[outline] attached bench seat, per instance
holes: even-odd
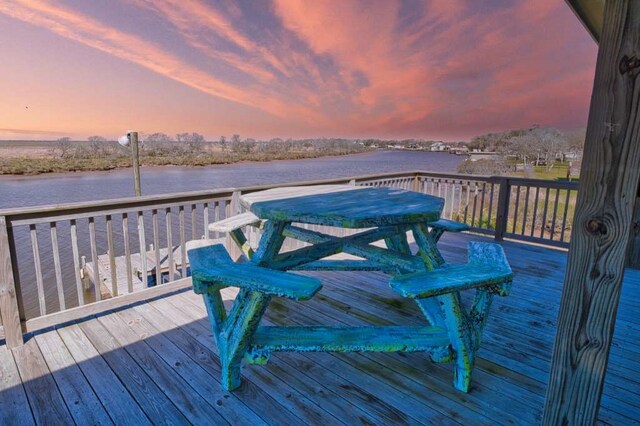
[[[469,242],[468,247],[468,263],[460,265],[446,265],[434,270],[397,276],[390,280],[390,287],[404,297],[413,298],[424,298],[486,286],[503,284],[511,281],[513,277],[511,269],[501,246],[497,244],[487,243]]]
[[[247,212],[239,214],[208,224],[209,231],[214,232],[228,233],[246,226],[259,226],[262,221],[257,216],[250,212]]]
[[[431,228],[430,234],[436,243],[445,232],[459,232],[466,231],[470,229],[469,225],[459,222],[447,219],[442,218],[435,221],[427,222],[427,226]]]
[[[513,275],[501,245],[490,243],[469,242],[468,247],[468,263],[460,265],[445,265],[433,270],[393,277],[390,281],[391,288],[403,296],[414,299],[432,325],[447,328],[455,359],[454,376],[454,387],[468,393],[476,354],[479,348],[492,301],[494,295],[505,296],[509,293]],[[469,310],[464,306],[459,292],[476,288],[476,294]]]
[[[296,300],[309,300],[322,286],[320,281],[315,278],[260,267],[250,263],[236,264],[231,258],[223,245],[217,244],[210,246],[193,249],[189,251],[189,255],[194,291],[199,294],[206,294],[212,284],[222,287],[233,286],[263,293],[272,296],[284,297]]]
[[[240,249],[249,260],[252,257],[254,252],[241,229],[247,226],[261,227],[263,221],[251,212],[244,212],[209,224],[207,229],[211,232],[226,233]]]

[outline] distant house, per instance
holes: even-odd
[[[469,148],[465,146],[461,146],[459,147],[452,147],[449,149],[449,153],[457,155],[468,155],[469,153]]]
[[[430,151],[437,152],[439,152],[448,151],[450,147],[447,145],[441,142],[436,142],[430,146]]]

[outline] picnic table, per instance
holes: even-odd
[[[277,188],[241,196],[240,203],[248,210],[266,222],[258,248],[251,260],[257,265],[279,270],[303,269],[308,270],[378,270],[395,275],[433,268],[442,263],[442,259],[429,233],[428,223],[439,219],[444,203],[442,198],[399,189],[340,185],[323,185],[319,186]],[[364,230],[348,236],[342,237],[303,228],[296,223],[328,226]],[[285,236],[311,244],[310,246],[280,254]],[[342,252],[352,254],[366,260],[329,261],[320,259]],[[407,231],[411,231],[419,248],[419,256],[412,256],[407,239]],[[380,240],[385,240],[387,249],[370,244]]]
[[[424,351],[436,362],[454,361],[454,387],[465,392],[469,390],[471,373],[493,295],[507,295],[513,275],[501,248],[498,244],[469,243],[468,263],[461,265],[446,265],[436,245],[437,238],[428,225],[438,221],[444,202],[442,198],[400,189],[341,185],[323,185],[307,187],[283,187],[247,194],[240,197],[241,204],[255,216],[249,215],[248,220],[255,222],[256,217],[265,222],[262,236],[255,253],[249,250],[250,262],[235,264],[221,244],[189,251],[194,291],[203,295],[220,353],[223,386],[231,391],[240,385],[240,366],[243,358],[251,363],[264,364],[272,351]],[[424,326],[302,327],[274,327],[258,326],[272,296],[308,301],[323,287],[317,278],[284,271],[291,270],[371,270],[385,272],[391,276],[390,285],[400,296],[414,299],[428,320]],[[300,223],[354,229],[355,233],[343,237],[304,228]],[[237,286],[240,290],[229,313],[224,308],[220,290],[228,286]],[[285,237],[307,242],[309,246],[281,253]],[[463,305],[459,292],[476,288],[476,295],[469,309]],[[342,252],[357,256],[359,260],[325,260],[330,256]],[[412,232],[418,251],[413,254],[406,236]],[[236,232],[237,243],[246,241],[240,233]],[[386,248],[371,244],[384,239]]]

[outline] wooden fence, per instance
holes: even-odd
[[[241,194],[277,187],[283,184],[266,186],[141,197],[6,210],[0,211],[0,327],[9,347],[22,343],[22,333],[36,330],[174,291],[189,285],[185,243],[189,240],[222,237],[209,234],[206,224],[240,212],[239,198]],[[578,183],[499,177],[474,176],[420,172],[413,172],[285,184],[290,185],[342,184],[395,187],[439,196],[446,199],[442,217],[469,223],[472,231],[492,235],[497,239],[511,238],[564,247],[568,245]],[[249,233],[254,244],[260,235]]]

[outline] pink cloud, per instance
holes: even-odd
[[[520,1],[506,2],[504,8],[481,2],[430,0],[408,11],[400,1],[274,0],[271,9],[259,4],[237,4],[231,1],[211,3],[193,0],[122,0],[140,15],[151,13],[165,23],[172,42],[151,41],[140,34],[130,34],[72,9],[44,0],[9,0],[0,3],[0,12],[142,67],[207,94],[271,114],[284,135],[295,130],[299,134],[350,135],[466,137],[482,131],[535,124],[573,125],[585,121],[595,57],[595,47],[562,0]]]

